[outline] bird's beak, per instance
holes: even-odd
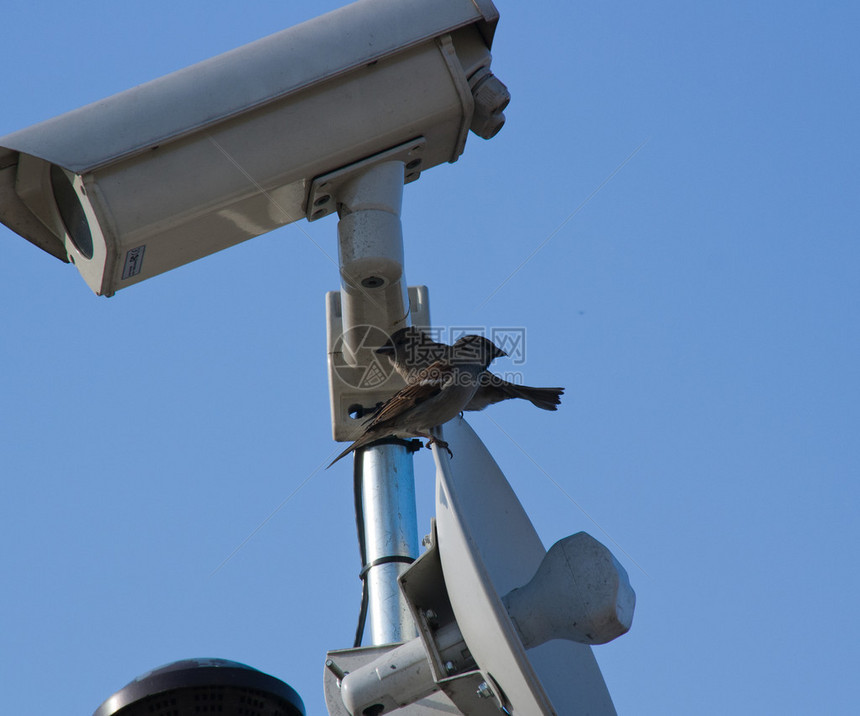
[[[380,355],[393,356],[395,352],[393,343],[390,341],[376,349],[375,353]]]
[[[508,355],[505,351],[499,348],[496,348],[496,352],[495,356],[496,358],[501,357],[507,357]]]

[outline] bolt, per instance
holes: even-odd
[[[432,538],[430,534],[426,534],[422,539],[422,546],[429,549],[432,545]]]
[[[344,678],[346,674],[332,659],[328,659],[325,661],[325,665],[328,669],[336,678],[339,684]]]
[[[452,674],[457,669],[452,661],[447,661],[445,664],[445,668],[448,674]]]
[[[479,697],[484,699],[493,697],[494,694],[488,684],[485,681],[480,683],[478,687],[476,692]]]
[[[378,276],[370,276],[365,278],[361,281],[361,285],[366,288],[379,288],[385,284],[385,279]]]
[[[437,613],[433,610],[429,609],[425,611],[425,617],[428,622],[432,621],[437,619],[438,617]]]

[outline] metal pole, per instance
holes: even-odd
[[[367,571],[368,611],[371,621],[371,643],[375,645],[405,641],[417,635],[408,604],[401,593],[397,579],[418,553],[414,475],[412,454],[402,445],[378,445],[366,449],[354,458],[361,461],[367,564],[373,566]]]
[[[400,212],[405,169],[402,161],[388,161],[359,171],[337,191],[340,221],[338,225],[339,259],[342,283],[341,294],[344,340],[363,333],[351,329],[361,326],[375,326],[388,333],[409,324],[409,309],[403,259],[403,245]],[[361,469],[367,564],[368,611],[371,627],[371,638],[374,645],[403,641],[418,636],[407,603],[401,594],[397,580],[409,561],[418,557],[418,547],[413,462],[411,454],[405,446],[386,444],[360,450],[355,457],[357,469]],[[357,352],[358,346],[349,346]]]

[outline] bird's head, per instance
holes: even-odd
[[[459,338],[452,347],[452,355],[455,361],[460,362],[478,363],[486,369],[495,358],[507,356],[505,352],[484,336],[471,334]]]

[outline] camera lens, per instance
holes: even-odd
[[[90,260],[93,256],[93,240],[83,207],[70,179],[60,167],[52,165],[50,172],[50,176],[55,202],[61,218],[73,244],[84,257]]]

